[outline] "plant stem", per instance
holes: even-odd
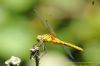
[[[35,58],[36,66],[39,66],[39,58],[36,54]]]

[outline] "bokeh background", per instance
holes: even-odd
[[[67,64],[76,64],[73,62],[89,62],[98,64],[95,66],[99,66],[100,58],[100,0],[0,0],[0,66],[6,66],[4,62],[12,56],[16,56],[21,58],[22,60],[21,65],[19,66],[35,66],[34,60],[30,60],[29,58],[30,54],[29,49],[32,48],[33,45],[37,43],[36,37],[37,35],[47,33],[47,30],[35,13],[34,10],[35,8],[41,15],[41,16],[47,19],[52,27],[59,38],[63,40],[77,45],[83,48],[84,48],[84,52],[81,53],[72,48],[66,47],[66,50],[70,50],[68,51],[73,55],[74,59],[70,59],[68,55],[63,50],[63,48],[58,45],[54,45],[53,43],[46,43],[47,47],[47,54],[40,58],[40,66],[70,66]],[[85,63],[80,63],[83,64]]]

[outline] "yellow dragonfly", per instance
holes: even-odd
[[[49,32],[47,34],[39,35],[37,37],[38,43],[33,46],[30,50],[30,59],[32,59],[32,57],[35,58],[36,66],[39,66],[40,56],[40,46],[43,46],[43,50],[47,49],[46,48],[44,44],[44,42],[52,42],[53,44],[57,44],[62,46],[63,47],[62,45],[68,46],[75,49],[81,51],[85,51],[80,47],[75,45],[67,42],[65,42],[56,37],[56,35],[50,25],[47,21],[48,20],[44,20],[38,13],[37,10],[34,10],[36,14],[41,20],[46,27]],[[71,58],[73,59],[73,56],[69,53],[68,53]]]
[[[39,35],[38,34],[37,39],[40,43],[40,45],[44,43],[42,42],[52,42],[54,44],[58,44],[67,46],[75,49],[82,52],[85,50],[80,47],[74,44],[73,44],[63,41],[56,37],[56,35],[50,25],[47,21],[48,20],[43,19],[43,17],[41,17],[37,11],[38,10],[34,10],[36,14],[41,20],[41,22],[43,22],[46,27],[49,31],[49,33],[41,35]]]

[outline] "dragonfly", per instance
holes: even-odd
[[[37,11],[38,10],[34,10],[36,14],[41,20],[41,21],[45,26],[48,31],[48,33],[47,34],[39,35],[38,34],[37,39],[38,43],[33,46],[30,50],[30,59],[31,59],[35,58],[36,66],[39,66],[40,56],[40,47],[43,46],[43,47],[44,52],[46,48],[44,44],[46,42],[52,42],[53,44],[57,44],[62,46],[63,47],[62,45],[68,46],[75,49],[80,51],[84,51],[82,48],[73,44],[60,40],[56,35],[50,24],[49,25],[48,21],[42,18]],[[69,53],[67,54],[69,54],[72,59],[74,57]]]
[[[40,16],[42,15],[38,15],[40,14],[36,11],[38,10],[34,10],[36,14],[40,19],[43,24],[44,24],[48,31],[48,33],[47,34],[39,35],[37,37],[38,42],[40,42],[40,45],[44,43],[45,42],[52,42],[53,44],[64,45],[75,49],[82,52],[84,51],[84,49],[74,44],[69,43],[59,39],[56,35],[50,24],[49,24],[47,20],[42,17]]]

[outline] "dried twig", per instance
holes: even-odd
[[[30,53],[30,59],[34,59],[35,57],[36,66],[39,66],[39,62],[40,58],[39,59],[40,52],[39,47],[35,46],[33,46],[31,50],[30,48],[31,55]]]

